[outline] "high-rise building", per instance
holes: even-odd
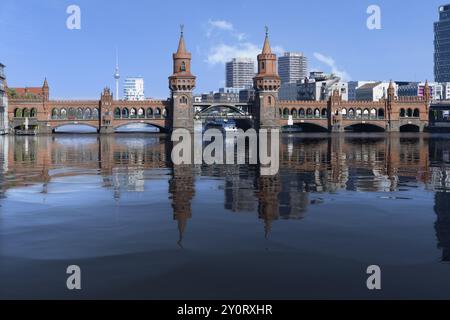
[[[253,78],[255,75],[255,65],[253,59],[243,58],[235,58],[231,61],[226,63],[226,87],[233,88],[251,88],[253,85]]]
[[[144,79],[141,77],[129,77],[125,79],[124,84],[124,100],[131,101],[141,101],[145,100],[144,89]]]
[[[450,82],[450,4],[439,7],[439,21],[434,24],[434,28],[435,38],[434,42],[435,46],[435,82]]]
[[[300,80],[301,80],[308,76],[308,61],[306,57],[302,53],[286,52],[283,56],[278,58],[278,70],[281,80],[282,84],[289,83],[295,83]]]
[[[4,69],[5,67],[1,62],[0,64],[0,134],[4,134],[7,133],[8,129],[8,109],[7,111],[8,105],[6,87],[6,77],[4,73]]]

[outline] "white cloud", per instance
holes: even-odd
[[[216,28],[222,30],[229,31],[233,31],[234,29],[233,24],[227,21],[223,20],[211,20],[211,18],[208,22],[209,26],[212,28]]]
[[[222,43],[212,47],[209,53],[206,61],[211,65],[224,64],[234,58],[249,58],[256,61],[257,55],[261,53],[262,48],[259,46],[249,42],[244,42],[234,45],[230,45]],[[272,47],[273,52],[277,54],[281,54],[284,50],[281,46],[277,46]]]
[[[207,58],[207,62],[211,65],[224,64],[229,61],[233,58],[250,58],[254,59],[261,51],[258,47],[251,43],[242,43],[235,45],[229,45],[222,43],[211,48]]]
[[[225,20],[215,20],[209,19],[206,34],[208,38],[210,38],[215,30],[224,31],[233,33],[234,31],[234,27],[232,23]]]
[[[342,80],[347,81],[351,80],[351,76],[345,70],[341,70],[336,64],[335,60],[331,57],[316,52],[315,54],[314,52],[314,57],[320,62],[330,67],[332,73],[340,77]]]

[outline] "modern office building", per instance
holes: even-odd
[[[296,83],[301,80],[308,76],[308,61],[303,53],[287,52],[282,56],[278,58],[278,70],[282,85],[283,84],[292,83]]]
[[[360,87],[367,84],[375,83],[377,81],[351,81],[349,82],[348,83],[348,100],[351,101],[355,101],[356,99],[356,90]]]
[[[249,88],[253,87],[253,79],[255,75],[255,64],[252,59],[244,58],[235,58],[231,61],[226,63],[226,87],[233,88]]]
[[[218,92],[212,91],[208,93],[203,93],[200,98],[198,102],[207,103],[235,103],[239,102],[239,100],[240,88],[220,88]]]
[[[4,69],[5,67],[1,62],[0,65],[0,134],[6,134],[8,131],[8,99],[6,89],[7,91],[6,81],[6,77],[4,73]]]
[[[333,91],[338,90],[341,96],[343,101],[348,101],[348,83],[343,81],[335,75],[331,74],[326,74],[322,72],[316,72],[311,72],[309,78],[297,82],[298,88],[298,95],[297,100],[316,101],[327,101],[332,95]]]
[[[388,94],[388,90],[390,83],[388,82],[377,82],[373,83],[369,83],[362,86],[356,89],[356,101],[379,101],[383,98],[386,98]],[[398,96],[398,85],[394,83],[395,96]]]
[[[239,102],[242,103],[250,103],[254,101],[255,97],[255,91],[253,88],[250,88],[242,90],[239,93]]]
[[[412,82],[407,84],[402,84],[398,86],[398,96],[401,97],[409,96],[410,97],[414,96],[423,97],[425,90],[425,83]],[[432,100],[441,100],[445,99],[444,88],[443,84],[435,83],[429,83],[431,95]]]
[[[443,99],[446,100],[450,100],[450,82],[445,82],[447,83],[442,83],[443,89]]]
[[[450,82],[450,4],[439,7],[439,21],[434,24],[434,28],[435,38],[434,42],[435,48],[435,82]]]
[[[299,99],[299,86],[303,85],[299,82],[291,83],[285,83],[280,86],[279,93],[279,98],[280,100],[289,101],[295,101]]]
[[[129,101],[141,101],[145,100],[144,87],[144,79],[141,77],[129,77],[125,79],[124,84],[124,100]]]

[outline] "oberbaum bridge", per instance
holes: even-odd
[[[191,72],[191,55],[186,48],[183,32],[181,33],[177,52],[173,54],[173,73],[169,78],[170,98],[166,100],[129,101],[115,100],[109,88],[104,89],[99,100],[51,100],[49,86],[46,79],[42,87],[34,88],[11,88],[9,99],[9,115],[10,127],[18,131],[26,126],[40,134],[49,134],[64,126],[71,125],[84,125],[94,127],[99,133],[106,134],[113,133],[121,127],[137,123],[155,126],[162,132],[170,132],[175,129],[182,128],[193,132],[195,120],[207,121],[214,120],[234,119],[240,122],[245,122],[256,129],[280,128],[289,125],[295,125],[307,129],[312,128],[330,132],[343,132],[347,130],[396,132],[403,131],[424,131],[428,126],[431,92],[427,81],[423,97],[396,97],[393,83],[390,84],[385,97],[378,101],[343,101],[339,91],[335,90],[327,101],[280,101],[277,96],[281,83],[276,67],[277,59],[271,48],[267,31],[262,51],[258,56],[258,72],[254,79],[255,98],[247,103],[194,103],[193,92],[196,85],[196,78]]]

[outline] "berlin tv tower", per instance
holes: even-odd
[[[115,97],[114,97],[116,101],[119,100],[119,79],[120,81],[119,65],[118,50],[116,47],[116,65],[115,72],[114,76],[116,83]]]

